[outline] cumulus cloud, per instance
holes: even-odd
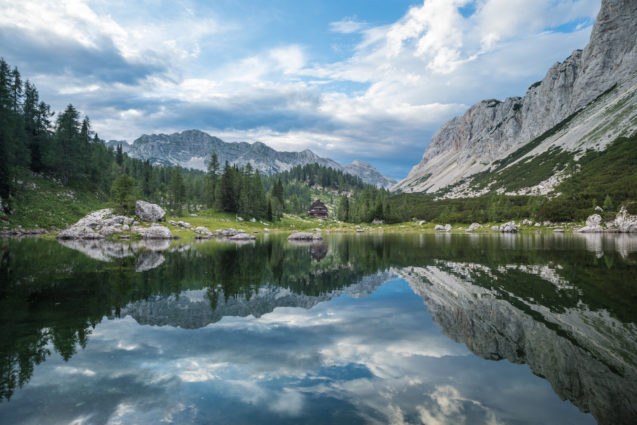
[[[5,58],[36,83],[43,96],[58,110],[71,101],[90,116],[101,137],[132,140],[144,133],[198,128],[236,140],[261,140],[278,149],[297,150],[309,148],[343,162],[359,159],[370,161],[394,178],[402,178],[423,152],[431,136],[443,122],[483,98],[523,95],[526,87],[543,76],[550,65],[586,44],[600,0],[426,0],[408,10],[397,22],[373,26],[353,16],[325,23],[325,33],[356,34],[355,45],[345,44],[346,57],[315,59],[315,46],[277,39],[267,46],[267,32],[255,32],[249,42],[259,41],[266,46],[255,50],[244,44],[249,30],[240,26],[241,16],[223,17],[190,3],[159,2],[160,8],[141,3],[70,0],[64,2],[0,0],[0,40]],[[122,7],[131,12],[124,16],[114,13]]]

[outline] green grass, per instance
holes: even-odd
[[[20,189],[15,197],[13,207],[14,213],[9,216],[2,216],[2,227],[15,228],[19,226],[26,229],[41,228],[45,229],[64,228],[68,225],[73,223],[88,213],[108,206],[106,201],[93,194],[79,190],[75,190],[64,186],[50,179],[24,171],[18,179]]]

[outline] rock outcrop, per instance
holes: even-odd
[[[524,97],[512,97],[503,101],[493,100],[482,101],[469,109],[463,116],[454,118],[443,125],[433,137],[420,162],[411,171],[407,177],[392,189],[407,192],[434,192],[474,174],[489,169],[494,162],[505,157],[579,112],[617,85],[621,85],[605,98],[600,100],[601,105],[575,117],[571,127],[561,132],[557,131],[539,145],[529,150],[523,157],[528,158],[556,146],[571,151],[587,147],[601,149],[620,134],[629,134],[637,128],[636,100],[634,94],[637,89],[637,36],[637,2],[625,0],[603,0],[589,43],[584,50],[577,50],[562,63],[557,63],[550,68],[543,80],[530,86]],[[605,109],[616,109],[613,116],[614,126],[608,126],[609,118]],[[470,189],[463,196],[476,195]]]
[[[136,203],[135,210],[136,215],[144,222],[159,222],[163,220],[166,214],[165,210],[159,206],[139,199]]]
[[[626,208],[622,206],[614,221],[608,222],[602,225],[602,217],[597,214],[592,215],[587,218],[585,227],[580,228],[575,230],[575,232],[580,233],[637,233],[637,215],[633,215],[629,214]]]
[[[129,226],[135,221],[131,218],[119,215],[114,215],[111,209],[103,209],[89,214],[68,228],[59,233],[57,239],[103,239],[114,234],[124,232],[125,226]]]

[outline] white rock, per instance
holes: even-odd
[[[637,215],[630,215],[624,206],[622,206],[616,217],[615,221],[615,225],[620,233],[637,233]]]
[[[518,228],[514,221],[510,221],[500,226],[499,230],[503,233],[514,233],[518,231]]]
[[[434,229],[438,231],[442,231],[445,230],[445,227],[441,225],[435,225]]]
[[[136,201],[135,211],[136,215],[143,221],[148,222],[158,222],[164,219],[166,212],[160,206],[141,200]]]
[[[452,226],[449,224],[445,224],[444,229],[446,232],[450,232],[452,230]]]
[[[482,225],[478,223],[472,223],[466,231],[467,232],[473,232],[482,228]]]
[[[139,233],[143,239],[172,239],[172,234],[168,228],[164,226],[154,224],[148,228],[139,228]]]

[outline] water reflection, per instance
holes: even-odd
[[[55,242],[32,240],[5,242],[0,263],[1,293],[0,396],[11,401],[0,404],[0,423],[23,423],[45,417],[65,423],[84,418],[86,423],[128,422],[157,423],[162,419],[185,423],[232,422],[406,423],[465,422],[584,423],[590,419],[557,398],[568,399],[583,412],[591,412],[600,423],[627,423],[636,415],[637,315],[634,308],[637,292],[632,278],[637,258],[637,243],[630,236],[597,239],[554,235],[434,235],[336,235],[321,243],[297,246],[274,236],[242,246],[211,242],[186,247],[88,243],[62,247]],[[526,363],[538,378],[516,363]]]

